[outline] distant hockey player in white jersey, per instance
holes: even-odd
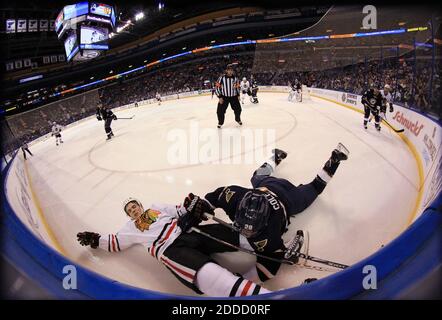
[[[161,105],[162,99],[161,100],[161,96],[157,91],[155,98],[156,96],[156,99],[158,103],[158,105]]]
[[[393,112],[394,111],[393,104],[393,98],[391,92],[391,87],[389,84],[385,84],[384,88],[380,91],[381,96],[382,94],[382,106],[380,107],[380,111],[379,115],[382,122],[382,119],[386,119],[386,114],[387,108],[388,106],[389,112]],[[369,121],[371,122],[372,118],[373,120],[373,115],[371,115]]]
[[[380,91],[383,97],[383,104],[381,108],[380,113],[381,118],[385,119],[386,117],[387,105],[389,109],[389,112],[393,112],[394,111],[393,104],[393,98],[391,93],[391,89],[390,85],[386,84],[385,83],[384,89]]]
[[[143,245],[149,254],[160,261],[182,283],[199,294],[204,293],[210,296],[222,297],[237,296],[245,296],[269,293],[270,291],[253,282],[236,275],[216,263],[211,259],[210,254],[217,252],[236,251],[229,247],[204,236],[191,229],[207,218],[204,216],[204,212],[213,212],[207,201],[191,194],[186,198],[183,205],[153,205],[145,211],[140,201],[130,198],[124,202],[123,207],[126,214],[132,219],[116,234],[102,235],[92,232],[82,232],[77,234],[78,241],[84,246],[90,245],[94,249],[99,248],[112,252],[117,252],[138,244]],[[210,224],[197,227],[203,231],[213,235],[233,232],[226,227],[218,224]]]
[[[300,102],[302,102],[302,86],[301,82],[298,81],[296,78],[292,84],[290,84],[290,89],[288,99],[289,101],[293,101],[293,98],[296,98],[295,101]]]
[[[242,81],[240,82],[241,98],[241,103],[244,104],[245,96],[248,95],[250,96],[250,84],[246,77],[243,77]]]
[[[59,144],[59,143],[63,143],[61,135],[62,127],[55,122],[53,122],[52,125],[51,132],[52,130],[51,136],[55,136],[56,140],[56,146],[60,145]]]

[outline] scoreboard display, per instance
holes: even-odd
[[[74,4],[65,6],[58,15],[54,23],[54,28],[60,40],[64,43],[66,58],[68,62],[72,60],[76,61],[85,60],[99,55],[101,51],[109,49],[108,42],[110,33],[116,26],[116,16],[114,7],[107,4],[95,2],[81,2]]]
[[[67,59],[65,60],[70,61],[75,54],[79,51],[79,47],[77,39],[76,33],[71,33],[66,39],[64,43],[66,55]]]
[[[90,6],[90,13],[93,14],[104,16],[110,18],[112,13],[112,7],[109,5],[98,3],[91,3]]]

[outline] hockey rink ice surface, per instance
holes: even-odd
[[[251,174],[269,155],[264,155],[254,163],[205,163],[171,164],[167,157],[174,143],[166,139],[173,130],[190,133],[194,124],[200,131],[206,128],[216,129],[216,99],[206,95],[133,108],[114,112],[119,117],[135,117],[131,120],[114,120],[112,126],[115,138],[105,142],[104,124],[93,117],[61,132],[65,144],[56,147],[54,137],[31,146],[34,156],[26,161],[34,189],[47,223],[56,238],[58,250],[75,262],[105,276],[136,287],[181,295],[198,296],[178,281],[166,268],[139,246],[117,253],[109,253],[80,246],[75,235],[81,231],[92,231],[104,234],[117,232],[128,220],[122,209],[122,202],[130,196],[141,200],[145,209],[152,203],[180,204],[189,191],[202,196],[218,187],[234,184],[249,187]],[[291,240],[298,229],[308,230],[310,239],[309,255],[350,265],[372,254],[398,236],[412,222],[418,193],[418,171],[416,161],[407,146],[398,135],[383,125],[380,133],[375,130],[373,121],[365,131],[362,126],[363,114],[317,98],[299,103],[287,102],[287,94],[258,92],[259,104],[252,104],[246,99],[242,114],[243,126],[240,130],[258,131],[274,130],[276,146],[288,152],[288,156],[277,169],[275,176],[286,178],[296,185],[311,182],[338,143],[342,142],[350,151],[349,159],[343,162],[325,190],[309,208],[292,219],[284,240]],[[284,289],[300,285],[307,278],[322,278],[339,270],[325,266],[327,271],[297,266],[283,265],[277,276],[263,285],[270,290]],[[244,272],[254,263],[255,257],[244,253],[236,252],[214,255],[220,263],[236,272]],[[245,147],[240,150],[241,157],[268,148],[265,140],[256,142],[253,148]],[[229,106],[223,131],[238,127]],[[228,221],[227,215],[217,209],[217,216]],[[309,266],[322,266],[309,261]]]

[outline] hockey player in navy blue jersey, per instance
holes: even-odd
[[[245,248],[252,249],[256,252],[277,259],[282,259],[287,249],[283,241],[282,236],[288,229],[290,222],[290,217],[300,213],[310,206],[322,192],[335,173],[341,161],[347,160],[349,152],[341,143],[334,149],[330,157],[315,178],[310,183],[296,186],[286,179],[273,177],[272,174],[281,161],[287,157],[287,153],[275,148],[272,158],[255,171],[251,179],[253,189],[235,185],[220,187],[204,196],[213,208],[222,208],[233,222],[233,227],[238,231],[236,235],[231,232],[225,235],[216,235],[223,240]],[[281,263],[257,256],[257,265],[243,275],[254,282],[258,277],[262,282],[276,275]]]
[[[96,116],[99,121],[103,120],[105,121],[104,126],[107,137],[107,140],[110,140],[114,135],[111,128],[111,124],[112,120],[117,120],[117,116],[108,108],[101,105],[99,105],[96,110]]]
[[[381,129],[380,124],[380,113],[383,107],[384,103],[384,99],[381,92],[379,87],[377,85],[373,85],[371,88],[364,92],[361,98],[361,102],[364,106],[364,128],[367,129],[367,124],[369,120],[370,112],[374,116],[375,120],[375,126],[378,131],[382,130]]]

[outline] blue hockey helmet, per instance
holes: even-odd
[[[269,206],[269,202],[264,192],[261,192],[257,190],[251,190],[246,193],[240,202],[236,211],[233,227],[239,232],[247,238],[256,236],[264,230],[267,225],[270,213]]]

